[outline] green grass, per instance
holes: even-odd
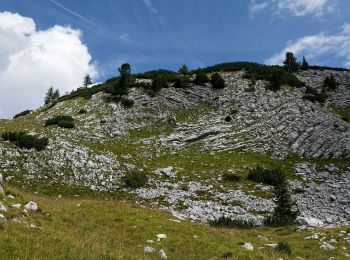
[[[350,108],[342,108],[334,107],[334,105],[331,109],[333,113],[334,113],[338,115],[343,118],[347,118],[348,119],[347,122],[350,123]]]
[[[173,222],[170,215],[162,211],[143,208],[131,204],[113,200],[103,200],[82,198],[50,197],[28,193],[12,187],[7,190],[23,202],[31,200],[35,201],[41,210],[31,214],[25,219],[26,223],[10,221],[2,222],[0,251],[1,259],[159,259],[158,253],[147,255],[143,253],[143,248],[148,245],[158,250],[163,249],[170,259],[221,259],[222,255],[228,252],[233,252],[233,259],[276,259],[280,257],[284,259],[294,259],[299,256],[308,259],[327,259],[331,256],[340,256],[341,246],[346,246],[344,242],[336,243],[336,251],[322,251],[319,247],[318,241],[303,240],[310,233],[303,233],[295,232],[293,227],[273,229],[269,228],[256,228],[248,230],[233,230],[222,228],[214,228],[187,221]],[[282,239],[291,245],[293,252],[289,257],[263,245],[267,243],[279,243]],[[254,245],[254,251],[245,251],[240,245],[248,241]],[[329,235],[336,235],[340,228],[319,230]],[[155,236],[160,233],[166,234],[167,238],[157,242]],[[269,238],[268,242],[262,241],[256,236],[263,235]],[[34,224],[40,228],[27,228],[27,224]],[[153,244],[146,243],[149,239],[154,240]],[[257,249],[260,245],[264,249]]]

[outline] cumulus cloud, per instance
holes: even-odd
[[[251,0],[249,8],[251,13],[254,14],[268,8],[276,15],[280,15],[286,12],[290,13],[296,16],[302,16],[311,15],[320,16],[327,12],[332,10],[333,6],[331,5],[329,0]]]
[[[265,62],[268,64],[282,64],[285,56],[285,53],[289,51],[294,53],[297,56],[303,55],[308,57],[309,60],[313,60],[318,59],[324,56],[332,55],[342,60],[344,66],[350,67],[350,24],[346,23],[340,29],[338,33],[332,34],[327,34],[323,32],[315,35],[306,36],[299,39],[293,42],[288,42],[286,47],[280,52],[274,55]]]
[[[0,118],[6,118],[11,116],[16,113],[26,109],[32,109],[41,105],[46,91],[51,85],[55,88],[59,89],[61,93],[77,88],[81,83],[84,75],[88,73],[94,77],[97,73],[94,65],[90,64],[91,58],[87,48],[81,41],[81,31],[70,28],[57,25],[46,30],[37,30],[33,19],[9,12],[0,12]]]

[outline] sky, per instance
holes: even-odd
[[[118,74],[118,66],[125,62],[130,63],[135,73],[162,68],[176,70],[183,64],[187,64],[191,69],[231,61],[251,61],[269,64],[281,64],[286,51],[292,51],[300,61],[304,55],[311,64],[342,67],[350,67],[350,0],[127,0],[0,0],[0,118],[8,118],[26,109],[34,109],[42,105],[46,90],[51,86],[60,90],[62,94],[77,88],[81,85],[84,75],[90,74],[95,82],[101,82]]]

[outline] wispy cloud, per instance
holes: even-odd
[[[76,12],[61,4],[58,1],[54,0],[47,0],[63,10],[79,19],[91,25],[99,27],[98,26],[98,25],[85,17]]]
[[[155,14],[159,14],[158,10],[155,8],[150,0],[142,0],[143,2],[149,10],[150,12]]]
[[[273,14],[278,16],[287,13],[289,13],[295,16],[307,16],[305,15],[321,16],[326,13],[334,10],[334,7],[337,0],[329,1],[331,0],[250,0],[249,10],[251,14],[255,14],[267,9],[274,13]]]
[[[313,60],[319,59],[326,55],[332,55],[342,60],[343,65],[350,67],[350,24],[346,23],[340,28],[340,32],[333,34],[327,34],[323,32],[313,35],[305,36],[293,42],[288,42],[286,47],[280,52],[274,55],[265,62],[268,64],[282,64],[286,52],[292,52],[298,56],[303,55],[312,61]]]

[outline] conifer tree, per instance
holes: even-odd
[[[115,94],[120,97],[124,95],[128,95],[128,90],[130,86],[131,76],[131,68],[130,64],[126,63],[124,64],[122,64],[121,67],[118,68],[120,74],[120,78],[116,84],[114,90],[115,90]]]
[[[306,70],[309,69],[309,65],[308,62],[307,62],[305,57],[303,56],[302,62],[300,67],[302,70]]]
[[[292,52],[287,52],[286,55],[285,61],[283,62],[286,69],[290,72],[295,72],[299,69],[299,65],[296,58]]]
[[[47,104],[48,104],[52,101],[53,93],[54,95],[54,90],[52,86],[48,89],[48,90],[44,99],[44,103]]]
[[[89,74],[87,74],[84,78],[83,85],[86,89],[88,86],[93,84],[92,80],[91,79]]]
[[[278,181],[274,188],[273,192],[276,204],[276,207],[274,208],[274,212],[265,219],[265,224],[269,226],[283,226],[295,224],[297,218],[300,212],[296,208],[296,203],[292,199],[289,190],[288,184],[282,171],[278,177]]]

